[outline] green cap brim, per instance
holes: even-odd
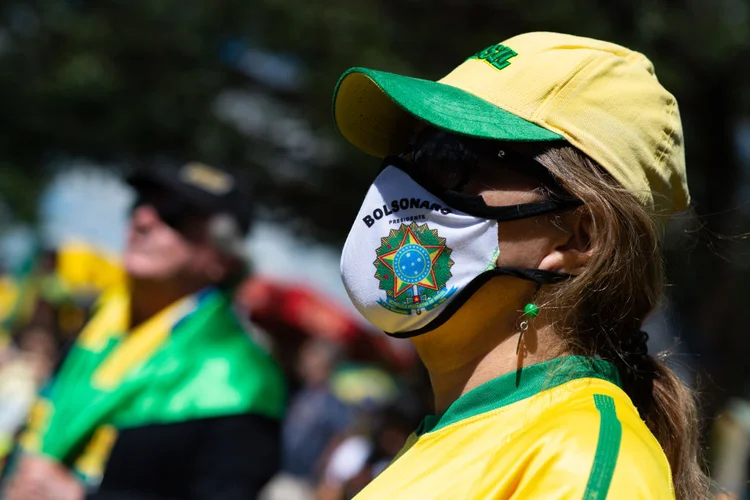
[[[428,123],[436,127],[460,134],[487,139],[530,142],[563,140],[561,136],[515,115],[468,92],[446,84],[363,68],[351,68],[343,74],[336,86],[333,99],[333,112],[336,125],[343,136],[356,147],[369,154],[381,157],[405,152],[409,140],[415,129],[417,119]]]

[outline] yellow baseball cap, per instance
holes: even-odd
[[[342,135],[357,148],[378,157],[405,152],[417,119],[449,131],[474,137],[506,141],[546,141],[565,140],[596,161],[655,214],[669,215],[687,208],[690,201],[686,175],[681,122],[676,99],[657,81],[652,63],[642,54],[608,42],[558,33],[536,32],[519,35],[476,53],[442,79],[436,82],[363,68],[352,68],[345,72],[336,86],[333,102],[334,119]]]

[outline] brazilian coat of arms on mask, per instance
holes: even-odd
[[[379,282],[379,288],[385,291],[387,297],[378,301],[381,306],[395,313],[407,315],[433,309],[443,303],[456,291],[455,287],[449,290],[446,286],[452,276],[451,269],[454,263],[451,257],[452,250],[446,245],[446,239],[439,236],[437,230],[430,229],[427,224],[418,225],[415,221],[410,224],[402,224],[398,230],[392,228],[387,236],[381,238],[381,245],[376,251],[377,258],[373,263],[376,269],[375,277]]]

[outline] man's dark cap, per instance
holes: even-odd
[[[227,172],[199,162],[191,162],[181,166],[163,165],[138,167],[127,175],[126,180],[137,192],[150,188],[160,188],[178,198],[180,202],[207,214],[215,214],[224,213],[233,216],[243,234],[248,234],[253,220],[254,210],[249,186],[243,184],[234,176]]]

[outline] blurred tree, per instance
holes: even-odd
[[[710,386],[722,388],[711,404],[720,404],[727,395],[750,393],[750,372],[736,373],[750,354],[745,307],[749,286],[746,248],[737,237],[750,218],[742,193],[747,193],[748,168],[739,161],[735,140],[737,124],[750,113],[750,0],[612,0],[600,3],[594,0],[382,0],[267,0],[263,2],[166,0],[91,2],[83,0],[31,0],[23,2],[3,2],[0,44],[0,91],[5,97],[5,111],[0,117],[1,195],[13,209],[26,214],[44,173],[60,159],[78,156],[121,163],[155,156],[194,158],[242,167],[254,174],[261,199],[276,217],[307,235],[331,242],[342,241],[376,165],[337,137],[330,119],[330,94],[338,76],[349,66],[360,65],[438,79],[472,52],[515,34],[532,30],[564,31],[611,40],[644,52],[654,61],[660,80],[677,96],[683,115],[694,204],[701,219],[682,218],[676,226],[668,247],[675,313],[689,351],[702,353],[698,361],[714,375]]]

